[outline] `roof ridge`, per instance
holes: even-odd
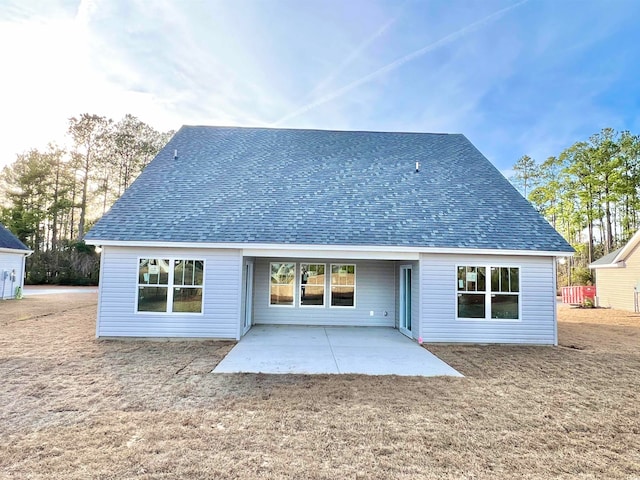
[[[287,131],[304,132],[344,133],[368,133],[391,134],[414,135],[433,135],[464,136],[464,134],[456,132],[431,132],[409,131],[397,131],[375,130],[349,130],[333,129],[311,128],[280,127],[260,126],[245,126],[223,125],[199,125],[183,124],[180,128],[196,128],[219,129],[232,129],[255,130]]]

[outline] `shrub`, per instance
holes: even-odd
[[[54,251],[34,252],[27,260],[27,269],[26,284],[88,285],[97,285],[99,276],[99,256],[93,246],[89,246],[82,242],[66,242],[61,245],[59,250]]]
[[[573,275],[572,281],[573,285],[593,285],[592,271],[585,267],[575,267],[572,272],[572,277]]]

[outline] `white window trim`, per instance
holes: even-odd
[[[456,321],[467,322],[479,322],[518,323],[522,322],[522,269],[521,265],[498,263],[500,264],[486,263],[479,263],[470,262],[466,263],[457,263],[454,270],[455,278],[454,284],[455,294],[454,292],[455,303],[454,308]],[[459,267],[485,267],[485,292],[459,292],[458,287],[457,271]],[[519,290],[517,293],[513,292],[493,292],[491,289],[491,268],[518,268],[519,272],[518,280],[519,282]],[[458,293],[480,294],[485,293],[485,318],[470,318],[458,316]],[[518,319],[503,319],[491,317],[491,297],[496,294],[501,295],[509,295],[518,296]]]
[[[135,289],[136,293],[134,307],[134,315],[152,316],[156,315],[165,316],[178,316],[182,315],[195,316],[204,316],[206,273],[206,260],[202,257],[165,256],[166,255],[147,255],[137,256],[135,280],[136,278]],[[168,281],[167,285],[158,285],[158,287],[167,287],[167,310],[163,312],[138,311],[139,293],[139,287],[150,286],[154,285],[141,285],[139,282],[140,259],[168,259],[170,267]],[[202,286],[185,286],[179,285],[177,286],[173,284],[174,276],[174,265],[175,260],[182,260],[203,261],[203,279]],[[177,287],[196,288],[202,288],[202,303],[200,312],[173,312],[173,288]]]
[[[353,263],[348,263],[345,262],[341,263],[334,263],[330,264],[329,277],[329,298],[328,305],[330,309],[355,309],[357,306],[357,264]],[[332,291],[332,266],[354,266],[354,282],[353,286],[354,290],[354,302],[353,306],[333,306],[331,301]],[[338,287],[343,285],[335,285]]]
[[[323,263],[313,262],[300,262],[299,275],[299,281],[297,291],[297,296],[299,300],[298,304],[300,308],[307,309],[322,309],[326,308],[327,304],[327,264]],[[302,302],[301,288],[302,286],[302,264],[309,265],[323,265],[325,273],[325,280],[323,285],[324,289],[323,297],[323,301],[322,305],[303,305]]]
[[[297,274],[298,266],[297,262],[285,261],[276,261],[272,262],[269,262],[268,279],[268,291],[267,302],[269,308],[296,308],[297,304],[296,300],[297,296]],[[272,265],[274,264],[293,264],[294,270],[293,301],[291,305],[271,304],[271,279]],[[283,284],[277,284],[280,285],[285,285]]]

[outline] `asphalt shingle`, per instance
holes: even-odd
[[[11,232],[7,228],[0,224],[0,248],[3,248],[19,250],[29,250],[27,246],[26,246]]]
[[[227,127],[183,126],[110,210],[87,235],[89,240],[231,243],[445,247],[569,252],[573,249],[462,134],[358,132]],[[420,172],[415,171],[415,162],[420,162]]]
[[[591,268],[606,265],[610,265],[616,257],[624,247],[622,247],[610,253],[591,263],[590,266]]]

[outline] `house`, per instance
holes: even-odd
[[[640,291],[640,230],[631,238],[625,246],[608,254],[590,264],[589,268],[595,271],[596,285],[596,305],[603,307],[632,311],[638,311],[636,291]]]
[[[32,253],[17,237],[0,223],[0,300],[14,298],[18,287],[22,290],[24,283],[26,257]]]
[[[86,237],[87,243],[102,247],[97,337],[203,337],[240,339],[254,324],[381,326],[394,327],[410,337],[428,342],[454,342],[556,344],[555,258],[574,251],[497,170],[463,135],[191,126],[183,126]]]

